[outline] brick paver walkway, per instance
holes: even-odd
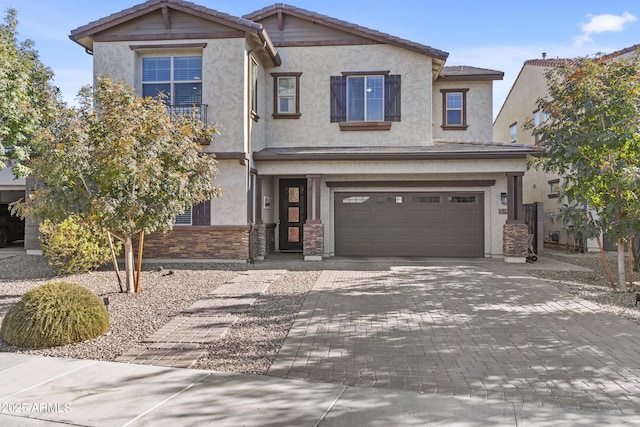
[[[249,270],[240,274],[230,281],[216,288],[209,297],[196,301],[180,315],[175,317],[155,333],[143,340],[142,345],[134,347],[118,357],[116,361],[163,366],[189,368],[207,351],[203,346],[217,340],[237,319],[238,314],[245,312],[255,301],[258,295],[262,293],[286,271],[284,270]]]
[[[640,414],[640,326],[615,315],[605,312],[592,303],[572,296],[543,281],[522,274],[496,261],[484,263],[393,268],[388,271],[324,271],[306,300],[289,334],[268,375],[312,381],[419,391],[426,393],[475,397],[599,411],[614,411],[633,414]]]

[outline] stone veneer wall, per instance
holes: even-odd
[[[276,224],[274,223],[269,223],[271,224],[266,224],[265,236],[266,246],[266,254],[270,254],[275,252],[275,234]]]
[[[275,224],[255,224],[253,233],[250,233],[250,252],[251,258],[256,259],[263,260],[265,256],[274,252],[275,252]]]
[[[504,234],[503,251],[504,258],[526,258],[528,250],[528,228],[527,224],[519,223],[509,224],[505,224],[503,230]]]
[[[165,235],[161,233],[155,233],[145,236],[144,247],[144,257],[148,259],[201,259],[224,260],[240,260],[245,261],[249,259],[249,226],[178,226]]]
[[[303,254],[305,256],[322,257],[324,250],[324,225],[321,223],[306,223],[304,226],[304,231]]]

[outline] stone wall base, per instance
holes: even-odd
[[[527,224],[521,223],[516,223],[510,224],[508,223],[504,225],[503,232],[503,255],[506,262],[513,262],[515,263],[526,262],[526,260],[528,249],[528,228]]]
[[[322,260],[322,256],[324,251],[324,225],[321,223],[306,223],[304,226],[304,231],[303,254],[305,260]]]
[[[145,236],[144,243],[144,257],[155,259],[169,259],[224,260],[247,261],[249,257],[249,226],[177,226],[168,234],[155,233]],[[137,248],[137,242],[134,242],[134,248]]]
[[[275,250],[275,224],[256,224],[253,231],[250,235],[250,249],[251,258],[258,260],[264,260],[266,255],[272,254]]]

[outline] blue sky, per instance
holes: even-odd
[[[583,0],[579,1],[559,0],[554,1],[542,0],[525,2],[501,0],[460,0],[456,2],[423,0],[291,0],[285,3],[425,44],[450,53],[446,65],[467,65],[505,71],[505,79],[494,83],[494,116],[500,108],[524,61],[528,59],[540,58],[542,52],[546,52],[548,58],[585,56],[601,52],[607,53],[640,43],[640,0]],[[18,12],[20,37],[34,40],[43,62],[54,70],[57,83],[65,99],[72,101],[81,86],[92,82],[92,59],[80,46],[69,40],[68,36],[71,30],[95,20],[143,2],[134,0],[83,1],[77,0],[0,0],[0,9],[15,8]],[[236,16],[241,16],[275,3],[274,0],[194,0],[198,4]]]

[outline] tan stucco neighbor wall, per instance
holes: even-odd
[[[530,130],[524,130],[523,126],[526,121],[533,119],[533,113],[537,108],[537,100],[541,97],[545,96],[547,92],[546,85],[546,81],[544,75],[548,68],[540,66],[525,65],[495,120],[493,128],[494,140],[497,142],[510,143],[510,127],[513,123],[517,123],[517,136],[516,143],[521,144],[534,145],[535,140]]]

